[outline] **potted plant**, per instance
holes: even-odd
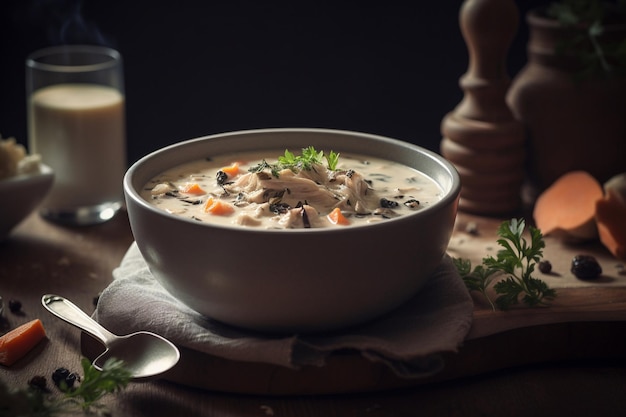
[[[507,96],[507,101],[516,118],[523,123],[527,132],[528,153],[527,164],[530,182],[536,191],[544,189],[565,172],[579,169],[587,171],[601,181],[626,170],[626,0],[607,2],[596,0],[559,0],[529,12],[525,18],[529,26],[528,62],[514,78]]]
[[[562,27],[572,29],[571,38],[563,39],[556,45],[556,53],[562,55],[570,55],[577,59],[581,70],[575,75],[582,78],[598,76],[611,77],[621,77],[626,76],[626,36],[624,36],[624,26],[626,22],[626,0],[622,0],[613,3],[599,0],[563,0],[558,2],[551,3],[545,10],[545,17],[556,19]]]

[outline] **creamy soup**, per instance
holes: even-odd
[[[190,162],[170,169],[153,178],[142,190],[142,197],[151,204],[172,214],[204,222],[270,229],[287,229],[341,227],[384,221],[420,210],[440,200],[443,191],[431,178],[414,169],[396,162],[371,157],[341,153],[332,170],[324,156],[303,169],[299,166],[285,168],[278,158],[283,155],[283,151],[264,151],[221,156]]]

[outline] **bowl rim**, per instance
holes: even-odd
[[[283,233],[287,234],[307,233],[344,233],[348,231],[356,231],[365,228],[369,230],[387,225],[405,222],[416,217],[421,217],[426,215],[439,207],[447,206],[454,203],[460,197],[461,183],[460,176],[453,164],[442,156],[432,151],[412,143],[380,135],[350,130],[323,128],[284,128],[268,128],[237,130],[202,136],[173,143],[148,153],[131,164],[123,177],[123,186],[125,197],[154,214],[164,216],[168,219],[193,224],[203,227],[225,229],[239,232],[254,233]],[[178,216],[166,212],[153,206],[140,195],[133,185],[133,178],[142,165],[159,155],[199,142],[207,141],[216,138],[225,138],[231,136],[247,135],[257,133],[267,134],[278,133],[291,133],[316,133],[358,136],[418,151],[441,166],[450,177],[450,188],[435,205],[426,207],[418,211],[382,222],[355,225],[343,228],[274,229],[260,228],[252,228],[208,222],[198,222],[191,219]]]
[[[0,180],[0,190],[4,189],[13,188],[16,184],[22,186],[26,183],[33,183],[42,181],[54,176],[54,172],[52,168],[44,163],[40,162],[39,165],[39,172],[26,173],[22,173]]]

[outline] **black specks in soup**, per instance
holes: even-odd
[[[179,201],[181,201],[188,204],[193,205],[198,205],[203,203],[204,201],[200,199],[194,200],[182,199]]]
[[[288,212],[288,211],[291,207],[287,204],[280,202],[276,203],[270,203],[270,209],[273,213],[278,214],[284,214]]]
[[[300,209],[304,228],[310,228],[311,226],[311,224],[309,220],[307,212],[304,206],[303,205]]]
[[[149,181],[142,193],[145,200],[156,207],[175,215],[205,222],[252,228],[281,229],[347,227],[384,221],[413,213],[434,204],[441,198],[442,190],[433,180],[417,170],[392,161],[341,153],[335,170],[330,170],[325,163],[314,164],[308,169],[277,169],[275,162],[277,157],[283,154],[284,150],[214,156],[208,160],[202,159],[177,166],[158,175]],[[340,223],[332,221],[330,214],[336,208],[349,221]]]
[[[224,171],[220,170],[216,173],[216,180],[219,185],[222,185],[227,181],[228,177],[228,176]]]
[[[419,208],[420,204],[420,203],[418,200],[414,199],[409,199],[403,203],[405,206],[411,209],[415,209]]]
[[[386,198],[381,198],[380,201],[380,207],[385,208],[394,208],[399,206],[398,202],[390,200],[389,200]]]

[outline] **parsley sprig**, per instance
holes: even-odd
[[[494,311],[496,307],[487,292],[490,285],[494,278],[495,270],[479,265],[472,269],[471,261],[467,259],[453,258],[453,262],[464,282],[468,290],[478,292],[485,298]]]
[[[526,228],[524,219],[513,219],[501,223],[497,231],[499,238],[497,242],[502,249],[494,256],[483,257],[482,264],[472,269],[470,260],[454,259],[454,263],[469,290],[480,292],[489,302],[493,309],[506,310],[521,301],[528,306],[543,306],[556,297],[556,291],[552,289],[543,281],[532,276],[535,267],[542,258],[545,245],[541,231],[531,226],[528,227],[530,242],[523,235]],[[487,290],[495,277],[503,273],[506,277],[496,283],[493,287],[498,296],[493,302],[488,295]]]
[[[273,164],[269,163],[265,160],[248,170],[251,172],[261,172],[265,170],[269,170],[273,176],[278,177],[281,170],[285,169],[289,169],[295,172],[303,170],[311,170],[314,165],[322,165],[325,159],[329,170],[335,170],[339,159],[339,153],[331,151],[327,154],[322,151],[318,151],[312,146],[302,149],[301,155],[297,155],[286,148],[283,155],[279,156],[277,162]]]
[[[131,378],[130,373],[126,370],[122,361],[112,358],[106,361],[101,372],[96,370],[87,359],[83,358],[81,362],[83,370],[83,376],[79,385],[72,389],[62,382],[59,387],[62,392],[62,396],[48,394],[40,389],[32,387],[10,391],[0,383],[0,416],[35,416],[48,417],[64,415],[71,415],[82,412],[86,414],[97,413],[106,415],[106,409],[99,401],[107,394],[122,390],[127,385]]]
[[[104,363],[102,371],[97,370],[87,359],[83,358],[81,362],[84,375],[82,381],[77,388],[73,389],[69,388],[64,389],[67,404],[73,404],[85,411],[90,410],[104,395],[119,391],[125,387],[130,380],[130,375],[129,371],[125,369],[123,361],[113,358],[109,359]]]

